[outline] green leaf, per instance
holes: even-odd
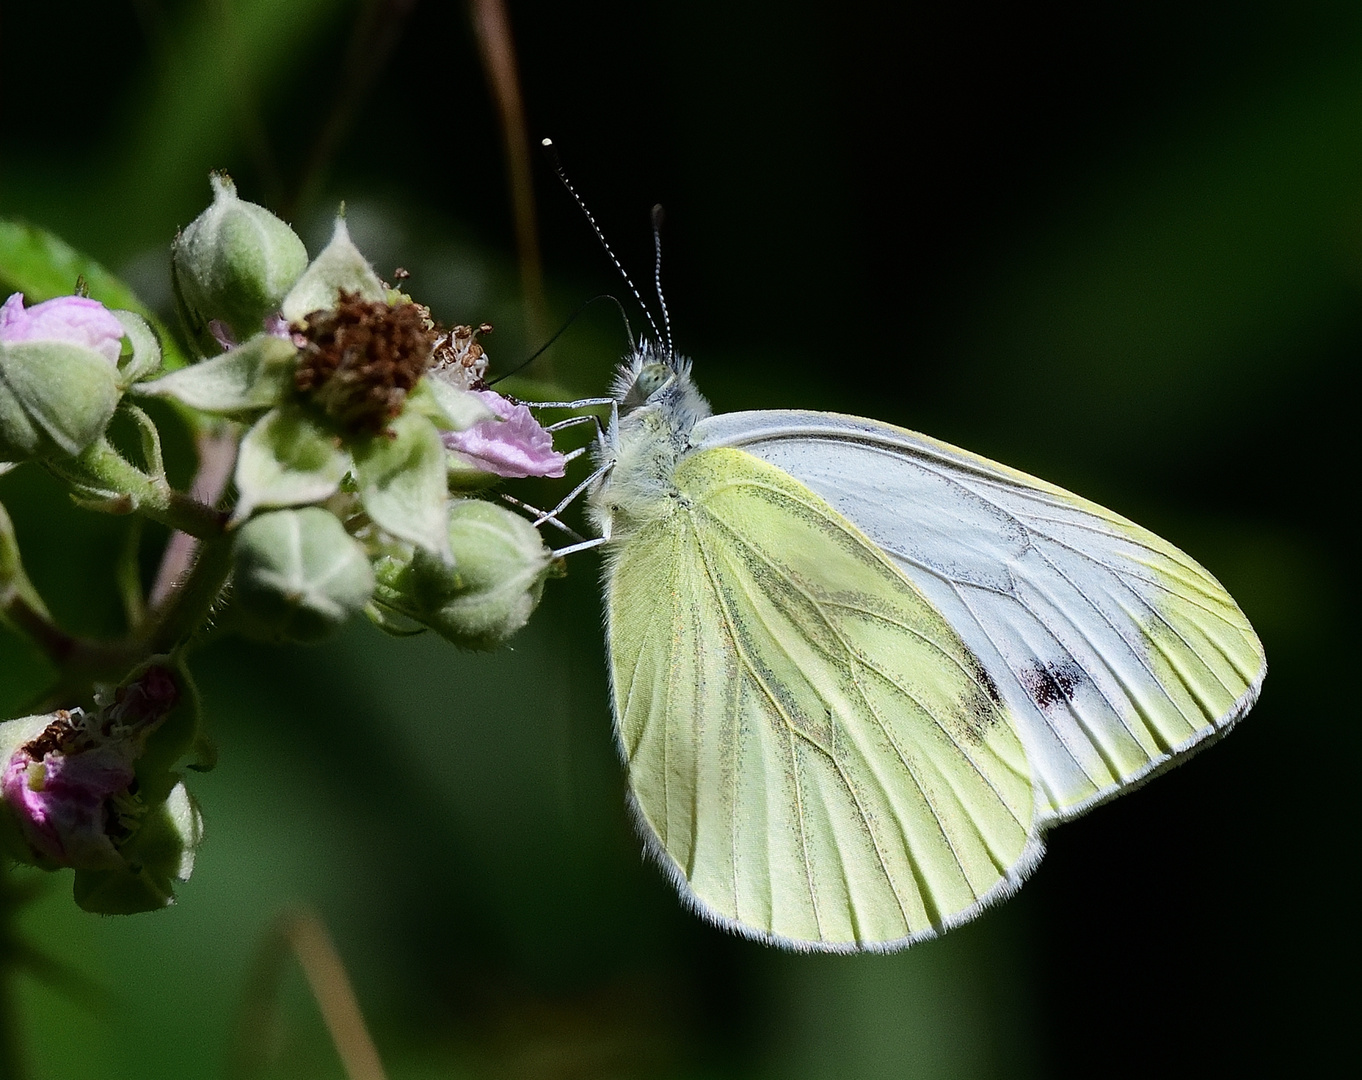
[[[319,502],[336,492],[351,463],[336,436],[318,425],[299,406],[283,406],[270,411],[248,431],[242,442],[235,475],[240,498],[230,523],[234,525],[246,520],[257,508],[296,506]]]
[[[134,392],[142,395],[167,397],[201,411],[239,418],[282,404],[293,387],[293,375],[297,351],[290,341],[266,334],[261,334],[223,354],[171,373],[157,380],[136,385]]]
[[[0,218],[0,288],[6,295],[14,291],[22,291],[30,305],[60,296],[74,294],[78,279],[83,278],[90,297],[113,309],[124,309],[141,315],[155,328],[163,345],[165,366],[172,369],[184,366],[187,360],[155,315],[124,282],[91,258],[76,250],[55,235],[39,227],[17,220]]]
[[[377,524],[392,535],[420,546],[446,561],[450,559],[447,526],[447,496],[443,445],[435,427],[427,418],[409,410],[390,423],[389,431],[357,441],[353,448],[359,494],[366,511]]]

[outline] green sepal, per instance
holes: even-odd
[[[233,596],[250,632],[267,639],[311,643],[328,637],[369,603],[374,587],[374,576],[363,547],[348,534],[336,516],[317,506],[259,514],[240,529],[234,547]]]
[[[440,430],[463,431],[482,421],[500,419],[474,392],[457,389],[438,377],[427,374],[406,397],[406,408],[415,410],[429,418]]]
[[[290,340],[262,333],[226,352],[153,381],[139,384],[132,392],[148,396],[168,397],[200,411],[235,418],[246,418],[284,402],[292,390],[297,350]]]
[[[104,356],[86,347],[55,341],[0,342],[0,459],[14,461],[56,453],[72,457],[100,438],[109,423],[120,397],[114,368]]]
[[[394,537],[411,542],[447,563],[449,558],[444,448],[437,430],[428,419],[414,412],[405,412],[391,422],[385,432],[356,440],[352,446],[358,494],[365,510],[375,523]]]
[[[74,898],[78,906],[92,913],[125,915],[161,909],[173,903],[175,886],[188,880],[193,868],[195,852],[203,837],[202,819],[196,804],[183,785],[177,781],[164,801],[148,809],[136,833],[120,850],[127,864],[124,868],[104,870],[77,870],[74,879]]]
[[[135,312],[111,309],[110,313],[122,324],[127,339],[131,346],[131,353],[120,358],[117,369],[116,382],[120,390],[126,390],[136,382],[149,378],[161,370],[163,362],[161,341],[154,327],[143,317]]]
[[[173,671],[180,698],[166,716],[147,737],[142,753],[135,765],[139,796],[150,804],[164,800],[179,780],[174,770],[182,765],[201,772],[210,770],[216,762],[216,750],[204,732],[202,699],[181,657],[173,653],[169,656],[157,656],[150,661]],[[137,680],[139,672],[135,672],[123,682],[128,683]]]
[[[362,300],[385,302],[387,290],[370,265],[351,240],[343,218],[337,217],[332,238],[325,249],[313,260],[284,299],[282,305],[282,315],[291,324],[299,322],[312,312],[336,308],[341,290],[359,295]]]
[[[365,615],[378,629],[392,637],[405,638],[417,636],[428,632],[428,628],[380,603],[372,602],[364,608]]]
[[[474,464],[470,460],[455,452],[446,454],[446,481],[449,489],[453,494],[478,492],[502,482],[502,477]]]
[[[235,473],[239,499],[229,524],[234,525],[246,520],[257,508],[294,506],[320,502],[337,491],[351,463],[335,434],[318,424],[298,405],[286,405],[271,410],[250,429],[242,440]]]

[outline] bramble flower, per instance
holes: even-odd
[[[459,454],[470,466],[505,478],[542,477],[560,477],[564,476],[566,459],[563,454],[554,450],[551,434],[540,425],[526,405],[514,402],[491,390],[471,390],[497,417],[482,421],[463,431],[446,431],[441,436],[446,448]]]
[[[121,322],[102,304],[86,297],[76,296],[59,297],[25,308],[22,293],[13,293],[0,308],[0,342],[10,343],[31,341],[60,342],[84,347],[100,354],[112,365],[117,365],[125,332]]]
[[[138,387],[141,393],[170,396],[194,408],[248,422],[234,475],[239,496],[232,522],[240,525],[260,511],[320,504],[342,493],[388,535],[448,561],[448,485],[485,484],[497,477],[563,476],[564,458],[553,451],[551,436],[520,406],[491,391],[475,391],[487,362],[476,337],[491,327],[438,329],[424,306],[382,283],[350,238],[343,219],[338,219],[331,242],[304,270],[280,304],[281,318],[268,320],[266,330],[221,354]],[[476,428],[465,444],[445,440]]]
[[[75,868],[77,898],[87,909],[107,912],[142,910],[166,905],[172,898],[172,880],[186,880],[200,831],[198,815],[177,777],[160,761],[153,762],[141,776],[148,757],[148,743],[182,700],[181,690],[171,670],[154,661],[143,668],[97,711],[63,710],[0,724],[0,834],[11,856],[46,869]],[[184,731],[171,731],[172,757]]]
[[[51,720],[40,735],[13,754],[0,780],[0,796],[13,811],[35,860],[52,866],[85,869],[105,869],[121,865],[122,861],[106,829],[106,803],[117,793],[126,792],[134,777],[131,749],[127,744],[90,741],[83,748],[76,745],[85,733],[85,717],[79,710],[68,712],[63,710],[42,719]]]

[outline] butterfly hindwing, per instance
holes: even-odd
[[[1255,700],[1265,669],[1262,647],[1247,620],[1223,587],[1190,557],[1142,527],[1067,491],[943,443],[875,421],[823,413],[769,411],[713,416],[696,425],[691,442],[698,447],[740,446],[807,485],[858,526],[936,606],[991,675],[1019,726],[1033,773],[1045,799],[1044,820],[1068,818],[1159,771],[1182,753],[1224,732]]]
[[[611,661],[619,739],[628,763],[632,799],[659,856],[692,901],[716,921],[750,935],[813,948],[875,947],[928,937],[1013,889],[1040,852],[1032,780],[1009,708],[960,636],[892,560],[815,493],[779,469],[740,450],[716,449],[687,454],[676,467],[671,505],[614,548],[606,577]]]

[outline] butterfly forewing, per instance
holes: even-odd
[[[830,414],[774,411],[713,416],[695,427],[693,443],[700,447],[740,446],[807,485],[858,526],[928,597],[990,674],[1017,723],[1050,820],[1068,817],[1169,765],[1177,756],[1229,727],[1255,700],[1265,669],[1261,645],[1241,610],[1211,575],[1174,546],[1120,516],[1052,485],[939,442],[874,421]]]
[[[876,946],[929,936],[1015,886],[1039,852],[1032,782],[1008,707],[970,649],[898,566],[814,492],[778,469],[742,451],[718,449],[689,454],[677,468],[671,509],[616,546],[607,580],[613,681],[620,738],[628,763],[633,798],[661,858],[702,910],[725,925],[762,937],[827,949]]]

